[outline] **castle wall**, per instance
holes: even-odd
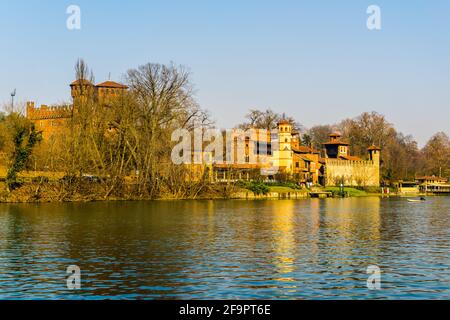
[[[43,104],[40,108],[35,108],[34,102],[28,102],[26,112],[27,110],[27,118],[35,124],[37,130],[42,131],[43,139],[47,140],[51,137],[57,134],[62,134],[72,116],[72,108],[68,106],[49,107]]]
[[[380,170],[378,161],[354,161],[335,159],[326,159],[325,176],[325,182],[326,186],[337,186],[342,183],[346,186],[375,187],[380,187]]]

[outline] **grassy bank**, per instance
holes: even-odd
[[[346,195],[350,197],[362,197],[370,195],[376,194],[378,193],[370,193],[363,190],[361,190],[354,188],[345,187],[344,190],[343,190]],[[328,187],[324,189],[324,191],[331,192],[334,194],[340,194],[341,190],[341,188],[337,187]]]
[[[195,195],[177,194],[173,194],[169,192],[162,192],[154,197],[136,196],[138,194],[132,185],[126,184],[118,191],[113,193],[107,193],[108,186],[98,183],[83,183],[76,185],[67,184],[55,179],[46,183],[28,182],[22,183],[20,187],[9,193],[4,182],[0,182],[0,203],[31,203],[108,201],[149,200],[192,200],[197,199],[202,200],[209,199],[213,200],[226,199],[298,199],[309,197],[310,190],[287,183],[267,184],[260,182],[249,182],[233,184],[213,184],[205,185],[201,192],[195,193]],[[353,188],[344,188],[345,196],[352,197],[377,196],[381,194],[376,193],[371,190],[366,191]],[[335,197],[340,196],[340,187],[335,187],[321,188],[315,187],[313,191],[321,191],[332,192]]]

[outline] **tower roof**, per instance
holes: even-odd
[[[289,120],[285,119],[281,119],[278,123],[278,125],[291,125],[291,122]]]
[[[84,79],[78,79],[76,80],[70,84],[70,86],[85,85],[93,86],[93,83],[88,80]]]
[[[128,86],[121,84],[117,82],[111,81],[106,81],[96,85],[96,87],[109,88],[115,88],[124,89],[128,89]]]
[[[335,140],[337,141],[330,141],[322,144],[325,146],[330,145],[335,145],[348,146],[351,144],[345,141],[339,140]]]
[[[369,147],[368,150],[369,151],[380,151],[381,149],[381,148],[374,145],[373,145]]]
[[[338,138],[342,136],[340,133],[336,132],[329,134],[329,137],[332,138]]]
[[[339,133],[337,132],[336,132],[329,134],[330,140],[330,141],[322,144],[325,146],[330,145],[334,145],[349,146],[350,144],[346,141],[341,140],[342,135]]]

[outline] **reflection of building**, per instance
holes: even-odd
[[[70,85],[71,89],[71,93],[73,100],[73,105],[67,106],[51,106],[43,105],[39,108],[36,108],[34,102],[27,102],[26,114],[27,118],[33,122],[38,130],[42,131],[44,140],[46,140],[58,133],[61,133],[64,128],[67,127],[68,121],[73,118],[73,113],[82,98],[87,95],[94,97],[94,99],[102,105],[107,105],[111,100],[116,98],[122,94],[129,87],[112,81],[107,81],[97,85],[92,84],[89,80],[77,80]]]
[[[381,213],[381,206],[382,200],[378,197],[368,197],[363,199],[359,198],[334,199],[329,201],[324,201],[323,216],[324,229],[333,232],[330,234],[325,234],[332,239],[333,245],[328,246],[324,246],[325,250],[329,250],[334,253],[328,256],[332,257],[329,262],[331,265],[335,264],[340,265],[347,262],[342,260],[342,257],[354,256],[356,247],[357,248],[363,244],[365,255],[357,257],[352,262],[357,263],[357,261],[363,262],[369,256],[377,256],[380,247],[379,244],[381,237],[381,226],[382,222]]]
[[[283,281],[292,281],[292,279],[285,276],[294,271],[296,248],[297,248],[295,238],[295,211],[294,202],[290,201],[274,203],[272,218],[272,238],[274,254],[274,264],[280,277],[276,280]]]

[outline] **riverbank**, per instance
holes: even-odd
[[[155,197],[136,196],[131,188],[119,194],[108,194],[103,185],[93,183],[75,187],[71,187],[60,183],[25,183],[15,190],[11,192],[7,192],[5,183],[0,183],[0,203],[43,203],[76,202],[119,201],[162,200],[246,200],[268,200],[305,199],[313,197],[324,198],[330,197],[341,198],[340,188],[314,188],[313,190],[305,189],[294,189],[287,187],[282,187],[278,186],[270,187],[266,193],[257,193],[243,188],[215,185],[208,186],[208,188],[194,196],[175,196],[170,194],[166,194]],[[369,192],[353,188],[344,188],[344,197],[354,198],[363,197],[378,197],[387,196],[376,192]],[[415,194],[405,195],[391,193],[389,197],[413,197],[424,196],[424,194]]]

